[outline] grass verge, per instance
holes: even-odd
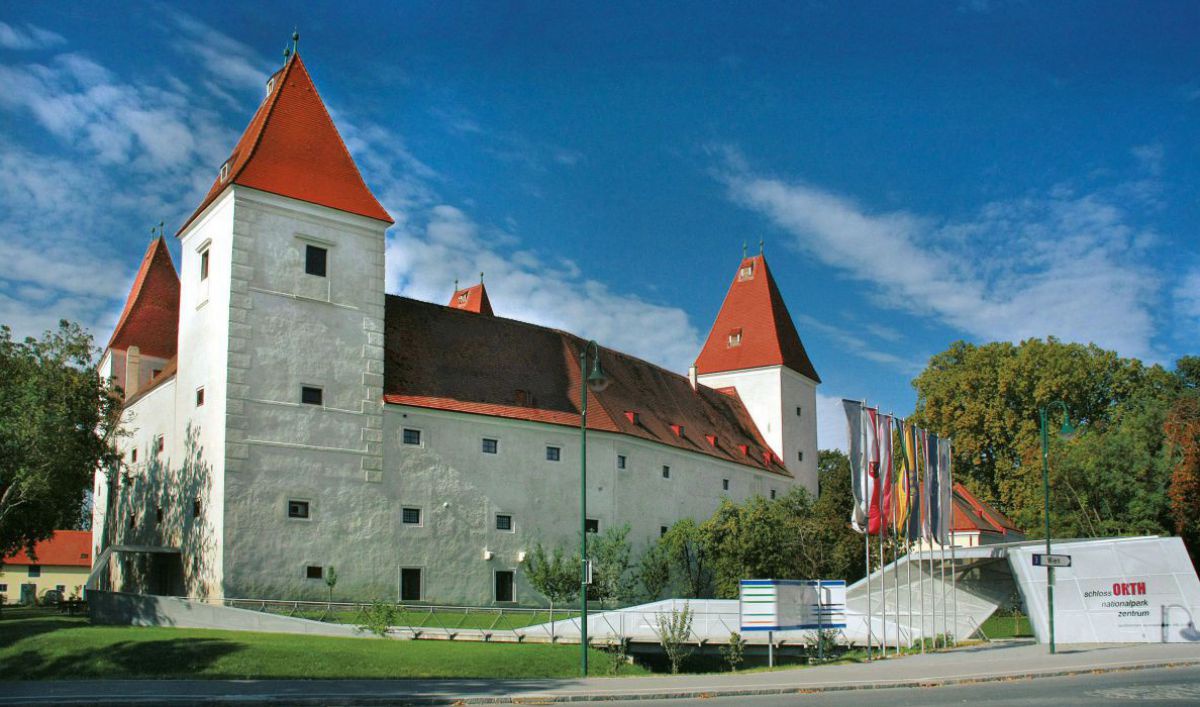
[[[579,648],[567,645],[470,643],[464,642],[382,640],[192,629],[92,626],[86,618],[6,611],[0,621],[0,680],[26,680],[149,678],[269,679],[472,678],[570,678],[578,675]],[[592,650],[589,658],[595,674],[610,673],[616,663],[602,651]],[[625,676],[647,674],[641,667],[621,664],[616,674]]]

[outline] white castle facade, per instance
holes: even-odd
[[[580,352],[587,343],[572,334],[494,316],[482,284],[454,293],[449,307],[385,294],[385,233],[392,222],[364,184],[297,55],[268,83],[268,94],[206,198],[178,234],[181,256],[177,273],[163,239],[151,244],[102,362],[102,375],[115,379],[126,395],[123,469],[96,473],[93,540],[100,587],[203,598],[323,598],[330,566],[338,573],[335,597],[473,604],[543,603],[520,569],[533,546],[575,548],[580,526]],[[598,355],[613,384],[588,398],[588,526],[598,530],[628,523],[636,552],[680,518],[707,519],[723,500],[785,494],[795,484],[817,493],[816,388],[818,381],[762,256],[743,259],[707,342],[688,377],[603,347]]]

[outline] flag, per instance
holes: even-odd
[[[864,425],[866,431],[867,473],[869,488],[869,500],[867,524],[867,533],[871,535],[879,534],[881,525],[880,466],[879,416],[877,409],[866,408],[867,418]]]
[[[862,532],[867,524],[870,496],[866,465],[866,451],[864,443],[864,432],[863,419],[865,413],[861,402],[843,399],[842,404],[847,418],[850,468],[854,501],[851,519],[852,525],[857,532]]]
[[[911,477],[911,451],[907,445],[908,437],[911,427],[903,420],[895,420],[897,435],[900,441],[896,493],[896,526],[899,534],[908,537],[909,533],[908,525],[913,503]]]
[[[905,430],[903,446],[908,468],[908,484],[910,501],[906,537],[911,540],[920,536],[921,530],[921,518],[922,508],[915,425],[907,424]]]
[[[942,496],[940,489],[941,478],[938,466],[938,438],[934,433],[926,432],[925,456],[927,461],[926,472],[929,506],[929,519],[927,533],[929,538],[941,543],[941,536],[942,520],[941,515],[944,509],[941,503]]]
[[[895,481],[892,436],[892,425],[893,417],[889,415],[879,415],[880,469],[881,522],[879,532],[883,536],[887,535],[895,513]]]
[[[951,475],[951,440],[942,438],[938,442],[938,470],[939,480],[938,487],[940,495],[939,504],[941,510],[939,516],[940,523],[939,534],[939,544],[949,544],[952,540],[951,536],[953,525],[953,487]]]

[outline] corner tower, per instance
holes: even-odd
[[[764,256],[760,255],[742,259],[704,346],[695,362],[697,381],[713,388],[732,388],[736,390],[767,443],[799,483],[815,495],[817,490],[816,388],[820,379],[807,354]]]
[[[210,529],[212,593],[244,595],[268,584],[293,597],[303,594],[306,558],[283,552],[285,537],[304,532],[314,558],[349,530],[342,521],[360,516],[366,499],[377,496],[382,473],[382,412],[385,231],[393,221],[367,187],[297,53],[267,83],[266,96],[200,204],[178,233],[182,245],[177,416],[180,437],[186,425],[194,428],[207,465],[210,487],[196,505]],[[289,499],[310,502],[313,512],[307,525],[290,522]]]

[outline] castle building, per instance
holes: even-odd
[[[574,334],[496,316],[483,283],[456,291],[446,306],[384,293],[385,232],[393,222],[365,184],[298,54],[267,83],[267,94],[204,199],[178,232],[181,254],[178,273],[163,238],[150,244],[100,366],[126,395],[123,469],[96,473],[93,518],[94,585],[118,590],[219,598],[324,598],[328,576],[336,568],[335,597],[476,604],[541,603],[519,568],[534,545],[574,548],[579,529],[581,351],[588,343]],[[742,260],[705,346],[687,377],[601,345],[599,356],[612,385],[589,395],[586,522],[592,531],[628,524],[635,548],[642,548],[680,518],[706,519],[725,498],[774,497],[797,485],[817,493],[815,388],[819,381],[762,255]]]

